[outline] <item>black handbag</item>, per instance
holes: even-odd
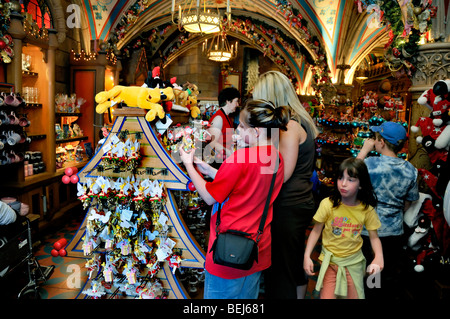
[[[269,192],[259,226],[257,235],[255,240],[252,239],[250,234],[241,231],[233,230],[228,230],[222,233],[219,233],[220,218],[221,204],[220,204],[217,212],[216,231],[216,238],[210,250],[213,254],[213,260],[215,264],[221,265],[243,270],[248,270],[253,266],[254,262],[258,262],[258,254],[259,252],[258,243],[263,232],[264,227],[270,203],[270,200],[276,176],[276,168],[272,178]],[[277,168],[278,166],[278,159],[277,161]]]

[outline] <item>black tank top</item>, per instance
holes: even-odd
[[[288,181],[284,183],[277,198],[277,205],[282,206],[288,206],[304,204],[306,206],[314,205],[312,190],[313,185],[311,181],[312,173],[314,168],[315,150],[315,143],[309,126],[301,125],[307,134],[307,138],[303,143],[299,145],[298,156],[295,168],[292,175]]]

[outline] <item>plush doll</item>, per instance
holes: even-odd
[[[450,120],[447,110],[448,111],[450,103],[450,79],[438,81],[434,84],[432,89],[429,89],[422,93],[422,95],[418,98],[417,102],[421,105],[428,107],[431,111],[430,116],[433,120],[434,126],[440,126],[444,124]]]
[[[175,97],[173,88],[171,87],[167,87],[163,88],[160,88],[161,96],[161,103],[165,111],[166,112],[170,112],[173,106],[173,101]]]
[[[146,115],[146,120],[150,122],[154,120],[157,115],[160,119],[164,119],[165,113],[163,107],[159,103],[161,100],[161,91],[159,88],[155,88],[119,86],[115,86],[111,90],[99,92],[95,97],[95,100],[98,104],[95,111],[100,114],[106,112],[108,108],[118,103],[123,102],[130,107],[137,107],[149,110]]]
[[[443,128],[440,134],[436,137],[436,141],[435,146],[438,149],[449,150],[450,146],[450,122],[447,122],[447,125],[444,127],[441,126],[440,128]],[[449,117],[450,115],[450,110],[449,110],[445,112]]]
[[[389,96],[385,96],[384,99],[385,103],[384,104],[384,110],[393,110],[394,108],[394,99]]]
[[[200,110],[197,105],[197,97],[200,93],[199,89],[198,89],[197,85],[189,82],[185,83],[186,89],[187,93],[188,91],[188,96],[186,104],[186,106],[190,111],[191,117],[195,118],[200,114]]]
[[[160,77],[160,67],[158,66],[152,70],[152,79],[150,82],[149,87],[154,88],[158,88],[156,87],[162,88],[163,86],[163,82],[161,78]]]
[[[200,92],[195,84],[191,84],[190,82],[186,82],[182,88],[178,87],[174,87],[175,103],[174,107],[178,110],[190,112],[191,117],[196,118],[200,114],[200,110],[197,105],[197,96]]]

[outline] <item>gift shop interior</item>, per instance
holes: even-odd
[[[203,148],[209,141],[210,117],[219,110],[218,93],[226,87],[239,89],[241,108],[252,96],[252,90],[260,75],[273,70],[283,73],[291,81],[304,108],[308,111],[319,131],[315,144],[315,169],[319,181],[315,193],[317,203],[331,193],[339,164],[345,159],[357,156],[365,140],[374,136],[369,128],[390,121],[401,123],[407,132],[407,141],[398,156],[417,168],[420,197],[404,214],[404,261],[399,272],[400,283],[393,294],[396,299],[450,299],[450,209],[448,152],[450,144],[450,67],[450,26],[447,22],[449,0],[419,1],[267,1],[211,0],[133,1],[0,0],[0,194],[2,206],[0,213],[0,295],[9,298],[72,299],[203,298],[204,265],[208,242],[211,209],[199,195],[179,158],[179,149]],[[309,277],[306,298],[318,298],[314,288],[317,277]],[[239,109],[230,115],[237,128]],[[13,221],[5,214],[12,209],[15,213]],[[320,249],[320,240],[314,254],[316,262]],[[214,155],[203,155],[206,161],[214,160]],[[260,298],[266,297],[262,280]],[[381,156],[373,150],[368,156]]]

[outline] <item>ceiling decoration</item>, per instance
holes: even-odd
[[[427,37],[431,27],[431,18],[436,16],[437,7],[432,5],[432,0],[407,0],[388,1],[358,0],[356,2],[360,13],[365,10],[375,16],[375,20],[379,23],[379,26],[389,28],[389,39],[385,46],[385,62],[389,67],[392,72],[398,76],[405,74],[412,76],[416,69],[414,62],[414,57],[418,49],[422,37]]]
[[[171,14],[173,23],[177,23],[180,30],[183,29],[188,32],[193,33],[210,34],[219,32],[221,29],[221,22],[223,19],[219,10],[207,9],[206,6],[206,0],[178,0],[180,1],[172,0]],[[231,14],[230,5],[230,0],[227,0],[226,16],[229,18]]]
[[[226,62],[236,57],[238,50],[238,41],[237,41],[230,45],[228,40],[226,31],[220,31],[215,34],[208,44],[208,38],[203,43],[202,51],[208,59],[218,62]]]
[[[359,0],[354,1],[334,0],[230,0],[230,8],[233,12],[234,33],[238,33],[249,44],[263,52],[279,65],[283,66],[283,71],[297,82],[302,93],[307,86],[319,90],[324,85],[334,84],[344,72],[346,83],[351,83],[355,71],[366,55],[376,47],[383,46],[387,41],[388,62],[395,68],[400,64],[408,70],[412,70],[410,50],[415,49],[416,29],[428,28],[429,23],[426,17],[434,12],[428,0],[400,0],[400,5],[397,1]],[[167,62],[192,40],[190,36],[179,34],[175,35],[176,30],[167,27],[172,21],[172,1],[164,0],[137,0],[133,1],[117,0],[81,0],[84,7],[85,14],[89,23],[89,37],[106,42],[108,50],[123,51],[132,50],[139,40],[144,41],[140,36],[144,31],[168,32],[180,38],[169,43],[163,41],[157,44],[164,50],[163,58]],[[226,11],[227,0],[205,0],[203,5],[206,9]],[[379,24],[370,22],[375,8],[380,15]],[[403,30],[412,30],[412,36],[404,37],[400,21],[407,21]],[[386,31],[386,25],[391,25],[393,30],[390,35]],[[421,13],[417,8],[416,1],[421,7]],[[413,7],[400,6],[411,3]],[[247,29],[246,24],[254,29]]]

